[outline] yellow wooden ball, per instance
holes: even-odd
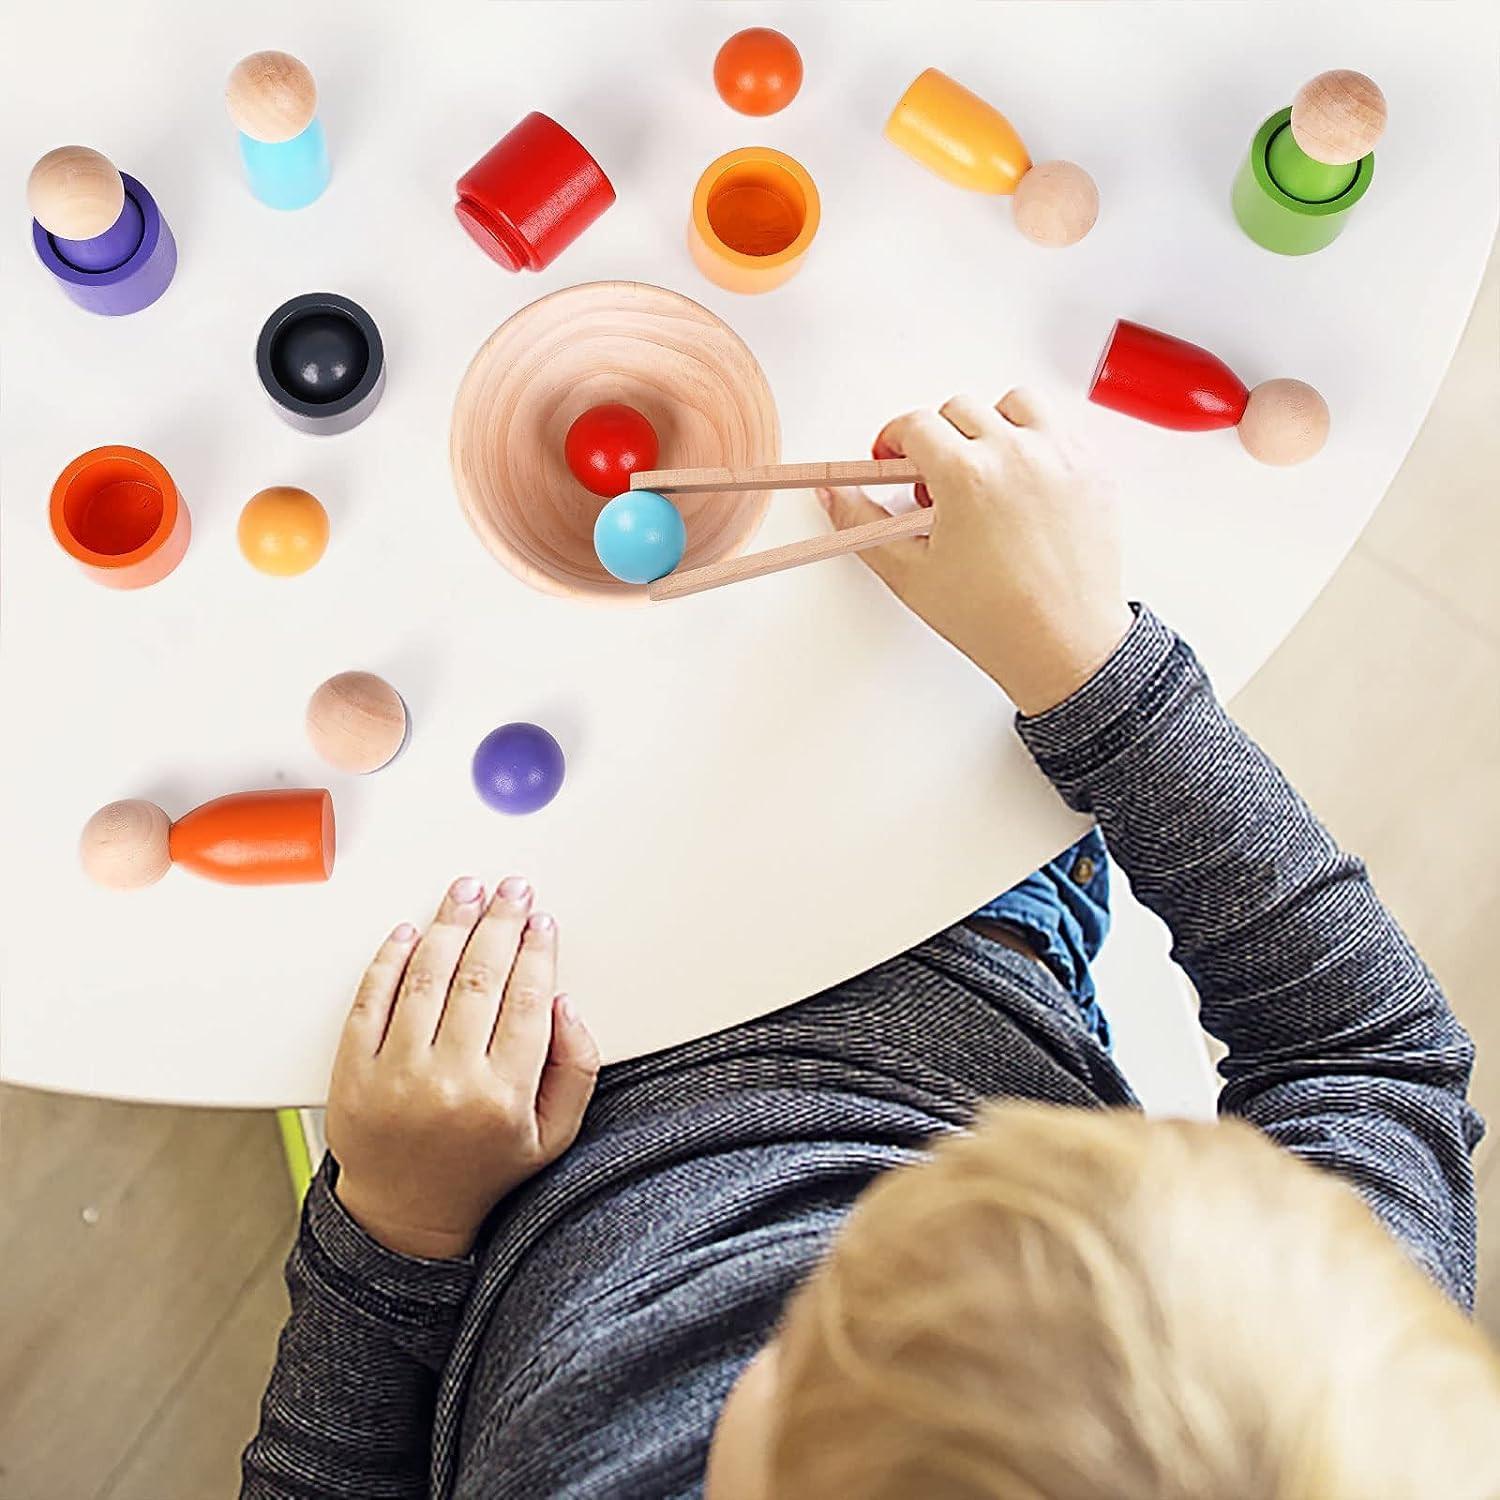
[[[275,576],[292,576],[306,572],[320,560],[326,548],[330,529],[327,513],[318,500],[304,489],[277,485],[258,492],[243,506],[238,523],[238,542],[243,555],[258,571]]]

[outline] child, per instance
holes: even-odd
[[[1341,853],[1273,766],[1225,715],[1188,647],[1147,610],[1125,605],[1110,507],[1101,484],[1031,397],[1013,390],[994,409],[964,397],[891,423],[876,450],[913,458],[934,501],[933,534],[864,555],[894,593],[994,679],[1020,711],[1019,732],[1066,802],[1094,817],[1137,893],[1165,919],[1202,1000],[1203,1024],[1226,1043],[1220,1125],[1144,1120],[1107,1051],[1086,976],[1099,922],[1097,859],[1080,856],[1044,884],[837,988],[732,1030],[603,1070],[578,1012],[555,989],[556,927],[513,876],[485,903],[477,881],[457,881],[425,935],[397,927],[362,982],[335,1061],[327,1121],[331,1153],[310,1192],[288,1274],[293,1307],[244,1469],[246,1497],[620,1497],[1173,1500],[1177,1497],[1474,1497],[1500,1494],[1500,1365],[1464,1317],[1475,1279],[1472,1152],[1482,1126],[1465,1101],[1472,1046],[1355,859]],[[840,527],[881,514],[862,494],[822,496]],[[1063,901],[1070,878],[1089,900]]]

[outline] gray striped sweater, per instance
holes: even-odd
[[[376,1246],[343,1212],[331,1191],[337,1164],[326,1161],[310,1192],[287,1272],[292,1308],[243,1471],[248,1500],[691,1496],[699,1492],[710,1429],[726,1392],[861,1190],[880,1172],[914,1159],[936,1135],[962,1127],[985,1099],[1010,1096],[1084,1107],[1135,1106],[1129,1085],[1082,1024],[1070,998],[1039,965],[960,926],[834,989],[732,1030],[605,1070],[579,1140],[568,1154],[497,1207],[473,1255],[461,1262],[414,1261]],[[1473,1299],[1475,1224],[1470,1156],[1483,1127],[1465,1100],[1473,1050],[1429,972],[1377,898],[1359,861],[1340,851],[1267,757],[1229,720],[1189,648],[1145,609],[1112,659],[1070,700],[1017,726],[1033,755],[1070,806],[1095,816],[1137,894],[1169,924],[1175,955],[1201,994],[1203,1025],[1226,1044],[1220,1111],[1246,1118],[1287,1149],[1351,1182],[1415,1260],[1461,1306]]]

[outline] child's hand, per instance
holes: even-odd
[[[904,603],[996,680],[1025,715],[1054,706],[1089,679],[1127,633],[1132,617],[1123,595],[1119,546],[1108,488],[1028,393],[1013,389],[993,408],[974,398],[956,396],[938,411],[915,411],[890,423],[875,441],[875,457],[909,457],[921,472],[934,509],[931,537],[906,539],[859,554]],[[834,523],[841,529],[879,518],[886,512],[856,488],[818,492]]]
[[[557,936],[552,918],[531,911],[532,891],[525,881],[512,877],[502,882],[486,908],[480,883],[465,877],[450,887],[425,937],[404,923],[382,945],[359,987],[335,1060],[326,1120],[329,1147],[340,1166],[336,1195],[359,1224],[389,1249],[416,1256],[447,1258],[466,1254],[486,1214],[500,1198],[563,1153],[576,1137],[600,1067],[595,1042],[565,996],[555,995]]]

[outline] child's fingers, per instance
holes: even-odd
[[[382,944],[360,981],[344,1028],[340,1046],[364,1055],[373,1055],[380,1048],[400,983],[417,936],[416,928],[404,922],[394,929]]]
[[[596,1084],[600,1063],[597,1046],[587,1027],[566,995],[558,995],[553,1002],[551,1043],[538,1094],[537,1113],[540,1140],[548,1158],[554,1157],[574,1141]]]
[[[895,440],[893,429],[900,418],[887,422],[877,435],[872,446],[872,457],[878,460],[894,458],[904,458],[908,456]]]
[[[933,410],[919,409],[897,418],[882,429],[881,437],[901,454],[913,461],[928,483],[929,488],[967,447],[966,437]]]
[[[426,1050],[433,1042],[449,986],[469,935],[480,915],[483,886],[476,880],[466,876],[454,882],[440,905],[433,924],[420,939],[409,960],[397,996],[384,1048],[412,1053]]]
[[[996,405],[995,409],[1006,421],[1015,426],[1045,429],[1050,425],[1050,414],[1046,405],[1035,393],[1023,388],[1014,388],[1005,394]]]
[[[535,912],[527,920],[504,993],[489,1050],[495,1070],[524,1099],[535,1100],[550,1043],[552,1000],[556,987],[556,924],[550,915]]]
[[[872,447],[872,458],[879,460],[905,457],[891,443],[885,431],[877,435]],[[913,496],[918,505],[925,508],[932,505],[931,495],[925,483],[919,480],[913,486]]]
[[[854,486],[842,486],[835,488],[819,487],[815,493],[836,529],[842,530],[871,522],[889,518],[891,513],[872,499],[865,490]]]
[[[439,1048],[470,1056],[482,1055],[489,1045],[501,1002],[502,993],[513,966],[532,899],[532,888],[523,878],[511,876],[501,882],[465,946],[443,1008],[435,1043]]]
[[[840,530],[878,520],[889,519],[891,513],[872,500],[862,489],[856,487],[820,488],[815,492],[836,529]],[[866,549],[857,554],[878,576],[894,587],[906,564],[927,545],[925,537],[899,539],[884,546]]]
[[[1002,430],[1006,424],[997,407],[988,405],[975,396],[960,394],[947,401],[939,410],[939,415],[964,436],[973,439]]]

